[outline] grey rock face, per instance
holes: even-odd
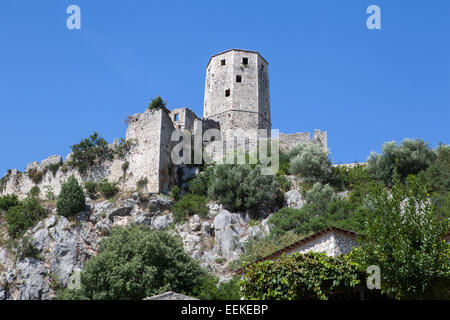
[[[113,222],[115,217],[120,216],[126,216],[130,215],[131,212],[133,207],[131,204],[127,204],[123,206],[113,209],[109,212],[108,217],[112,223]]]
[[[35,300],[50,299],[50,291],[49,286],[45,278],[47,275],[47,270],[45,267],[43,262],[35,259],[28,259],[28,258],[23,261],[20,261],[17,265],[18,276],[19,286],[19,293],[18,300]]]
[[[173,217],[172,214],[168,214],[166,215],[158,216],[153,219],[152,224],[153,228],[157,230],[163,230],[168,228],[173,221]]]
[[[89,259],[97,254],[100,241],[109,235],[110,230],[115,226],[133,223],[147,226],[152,229],[161,230],[168,229],[174,220],[170,210],[173,203],[171,199],[163,195],[152,195],[149,201],[150,206],[146,206],[145,200],[133,199],[121,200],[115,203],[107,201],[90,203],[91,209],[78,215],[75,221],[56,215],[56,211],[27,233],[34,247],[39,250],[43,261],[29,258],[20,261],[7,249],[0,246],[0,282],[7,285],[0,285],[0,299],[52,299],[55,293],[50,284],[55,281],[62,287],[75,285],[78,275]],[[177,224],[175,229],[168,232],[180,235],[186,252],[192,257],[198,260],[202,266],[222,277],[227,277],[229,262],[239,258],[246,240],[255,235],[266,235],[268,228],[267,218],[260,226],[249,227],[249,220],[246,215],[228,212],[218,203],[208,204],[210,212],[206,218],[195,215],[189,218],[185,223]]]
[[[305,201],[302,196],[300,192],[297,190],[291,190],[286,193],[286,199],[287,203],[290,208],[300,209],[305,203]]]

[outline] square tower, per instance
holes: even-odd
[[[270,131],[271,127],[270,114],[269,84],[268,73],[268,63],[258,52],[238,49],[231,49],[213,56],[212,56],[207,66],[205,89],[204,110],[204,118],[214,120],[220,123],[220,130],[237,129],[266,129]]]

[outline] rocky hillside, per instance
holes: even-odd
[[[111,228],[118,225],[137,224],[148,226],[153,229],[161,230],[165,229],[178,234],[181,238],[187,253],[201,262],[202,265],[224,280],[231,277],[232,273],[231,267],[232,261],[236,260],[242,252],[245,243],[251,238],[257,236],[261,237],[269,234],[268,218],[250,226],[250,218],[244,214],[233,213],[226,210],[217,202],[208,203],[209,212],[205,219],[195,215],[183,223],[174,224],[171,209],[173,203],[169,197],[159,194],[141,194],[135,193],[130,197],[112,202],[107,200],[95,202],[88,198],[86,210],[70,220],[57,214],[54,208],[51,214],[26,233],[19,246],[13,245],[6,231],[2,230],[0,249],[0,299],[52,299],[57,289],[66,287],[81,270],[89,259],[97,254],[100,240],[108,235]],[[29,244],[24,242],[29,238]]]

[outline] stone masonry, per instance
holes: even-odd
[[[243,129],[262,129],[267,131],[270,138],[271,122],[269,87],[268,63],[258,52],[238,49],[231,49],[211,57],[206,69],[205,93],[203,118],[198,117],[193,111],[187,108],[177,108],[170,111],[165,108],[150,110],[129,117],[125,140],[134,141],[131,150],[122,157],[106,161],[89,169],[86,174],[80,175],[77,170],[66,165],[71,155],[69,154],[64,162],[61,156],[52,156],[39,162],[31,162],[23,173],[17,170],[10,170],[0,181],[0,195],[15,194],[24,199],[34,186],[38,186],[43,196],[47,191],[58,195],[62,185],[72,174],[81,182],[107,180],[117,182],[122,190],[135,191],[138,184],[145,187],[145,191],[157,193],[169,189],[176,181],[176,167],[171,160],[171,153],[176,142],[171,141],[172,133],[178,129],[185,129],[192,138],[196,132],[202,134],[208,129],[220,130],[221,137],[215,143],[226,143],[226,133]],[[327,133],[316,129],[311,140],[310,133],[280,134],[278,138],[281,151],[287,151],[299,143],[317,143],[327,148]],[[42,171],[42,179],[33,182],[29,174],[32,170]],[[62,164],[55,173],[47,169],[49,165],[54,165],[58,163]],[[205,148],[214,143],[202,136],[201,142]],[[109,147],[114,148],[117,141]]]

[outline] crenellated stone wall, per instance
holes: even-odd
[[[279,139],[280,151],[287,152],[291,150],[294,147],[299,144],[308,143],[313,143],[322,145],[325,150],[327,149],[327,132],[316,129],[314,132],[312,139],[309,132],[306,132],[290,134],[279,133]]]

